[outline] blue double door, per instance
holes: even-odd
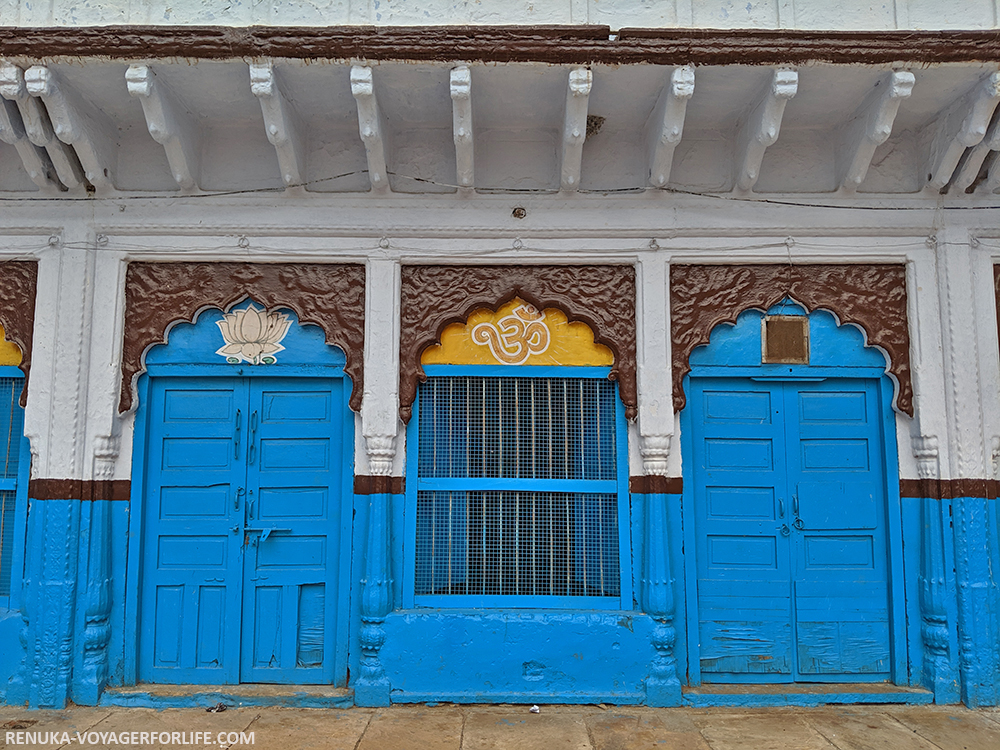
[[[697,570],[697,655],[702,680],[713,682],[820,682],[883,680],[891,678],[891,643],[885,478],[878,381],[844,379],[808,382],[692,377],[694,500]]]
[[[344,649],[338,647],[338,630],[344,625],[343,520],[349,517],[343,490],[343,380],[335,378],[163,378],[151,380],[140,603],[139,676],[143,682],[229,684],[241,682],[346,684]]]

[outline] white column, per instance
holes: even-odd
[[[368,263],[366,273],[365,358],[362,415],[362,434],[366,443],[367,474],[387,476],[392,475],[399,423],[398,410],[400,303],[400,266],[398,260],[372,259]]]
[[[640,451],[642,455],[644,473],[665,476],[674,426],[674,415],[672,405],[672,378],[670,336],[669,284],[669,265],[665,255],[654,251],[641,255],[637,265],[637,366]]]

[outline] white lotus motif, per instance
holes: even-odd
[[[235,364],[244,361],[254,365],[276,363],[275,354],[285,349],[280,343],[289,331],[291,320],[286,314],[275,312],[268,313],[250,304],[247,308],[226,313],[217,323],[226,344],[215,353],[227,357],[228,362]]]

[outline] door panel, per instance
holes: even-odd
[[[811,384],[785,384],[789,419],[789,452],[788,481],[794,488],[793,503],[796,519],[792,536],[799,671],[814,678],[847,679],[854,675],[888,675],[890,668],[890,633],[888,609],[888,581],[884,487],[877,385],[875,381],[846,380]]]
[[[890,641],[885,506],[877,381],[847,380],[804,383],[692,378],[694,493],[701,673],[705,681],[743,681],[844,680],[889,677]]]
[[[695,441],[695,498],[697,537],[700,657],[702,673],[737,675],[791,675],[792,661],[791,595],[787,541],[780,533],[779,511],[786,501],[776,490],[783,485],[777,474],[782,469],[775,451],[782,451],[781,392],[772,385],[720,379],[709,384],[694,383],[693,402],[701,432]]]
[[[141,606],[140,679],[156,682],[219,684],[249,682],[345,683],[345,666],[335,664],[341,561],[343,414],[342,385],[340,379],[300,378],[155,378],[150,387],[150,430]]]
[[[243,640],[242,680],[253,682],[329,682],[333,679],[339,544],[342,498],[330,488],[340,488],[342,435],[340,418],[333,405],[340,402],[340,380],[269,379],[250,386],[251,430],[247,480],[257,495],[249,510],[250,527],[261,530],[249,533],[243,615],[244,629],[253,636]]]
[[[171,683],[230,683],[238,681],[239,610],[242,582],[242,511],[234,507],[237,489],[245,483],[245,467],[235,428],[238,410],[245,417],[247,386],[237,379],[165,378],[155,381],[149,392],[150,423],[144,528],[139,675],[143,681]]]

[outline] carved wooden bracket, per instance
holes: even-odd
[[[349,404],[356,411],[360,411],[363,389],[364,313],[365,309],[365,270],[363,265],[332,264],[169,263],[130,263],[126,278],[126,301],[121,389],[119,411],[124,412],[132,408],[134,380],[144,368],[143,356],[149,345],[166,342],[166,330],[175,322],[193,322],[198,311],[212,307],[224,310],[249,297],[269,308],[287,307],[295,311],[301,324],[316,324],[325,331],[327,343],[340,347],[346,354],[345,372],[352,378],[352,388]]]
[[[26,406],[27,386],[30,366],[37,284],[37,261],[6,261],[0,264],[0,323],[4,328],[6,340],[15,343],[21,350],[22,360],[19,366],[25,376],[25,381],[20,398],[20,406]]]
[[[735,324],[738,315],[749,307],[765,311],[788,296],[810,310],[825,309],[834,313],[841,323],[854,323],[865,331],[867,344],[882,347],[890,356],[889,372],[897,382],[896,409],[913,417],[913,393],[910,370],[905,269],[902,265],[743,265],[738,266],[672,265],[671,270],[671,296],[673,401],[675,412],[683,409],[686,399],[683,389],[683,378],[690,370],[689,357],[695,347],[708,343],[712,329],[720,323]]]
[[[484,308],[495,311],[516,296],[540,309],[557,308],[566,313],[568,318],[586,323],[594,333],[595,341],[608,347],[615,355],[610,378],[619,382],[619,392],[630,420],[637,415],[635,288],[635,272],[632,266],[514,266],[403,266],[401,273],[400,416],[405,423],[410,419],[418,381],[427,379],[420,362],[421,354],[426,347],[439,342],[444,328],[451,323],[464,323],[473,311]]]

